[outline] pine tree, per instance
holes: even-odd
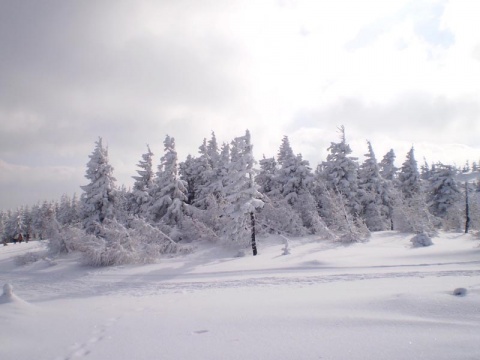
[[[393,217],[395,229],[406,232],[413,232],[418,234],[423,233],[432,233],[435,227],[436,221],[427,208],[425,192],[422,189],[422,185],[416,161],[414,155],[413,146],[407,155],[398,176],[398,189],[400,193],[394,212]]]
[[[194,164],[193,172],[195,175],[195,199],[193,204],[197,207],[201,209],[205,209],[208,207],[209,197],[211,193],[211,185],[215,180],[214,171],[212,167],[213,163],[212,159],[210,157],[210,152],[205,138],[203,142],[199,149],[199,157],[195,159]],[[215,163],[218,163],[218,157],[213,154],[216,158]]]
[[[209,140],[206,148],[208,156],[210,162],[210,166],[213,170],[214,169],[218,166],[219,158],[220,156],[219,149],[216,138],[215,133],[212,131],[210,140]]]
[[[268,158],[264,156],[262,160],[259,161],[260,169],[259,173],[255,178],[256,183],[259,185],[259,191],[263,194],[267,194],[271,192],[275,187],[275,179],[277,175],[277,165],[274,157]]]
[[[339,194],[345,198],[347,211],[356,219],[361,212],[362,208],[359,200],[358,191],[358,182],[357,175],[358,169],[357,158],[348,156],[352,151],[350,147],[346,142],[344,126],[339,128],[341,135],[341,141],[338,143],[332,143],[328,149],[330,153],[327,156],[327,160],[322,165],[323,171],[323,175],[327,189]]]
[[[405,161],[402,165],[402,167],[398,176],[398,184],[399,188],[402,193],[403,197],[407,199],[411,198],[420,193],[421,187],[421,180],[416,161],[414,155],[414,148],[412,147],[408,153]]]
[[[153,185],[154,180],[153,161],[153,154],[149,146],[147,144],[147,152],[142,155],[142,158],[137,165],[141,170],[137,170],[138,176],[133,176],[134,181],[133,189],[131,194],[128,208],[132,214],[137,216],[144,217],[151,199],[150,198],[150,190]]]
[[[435,171],[431,174],[428,185],[427,200],[431,213],[439,218],[443,219],[444,225],[447,229],[459,230],[463,226],[462,201],[462,197],[458,186],[455,179],[456,172],[452,166],[440,164],[439,162],[435,167]]]
[[[313,176],[308,161],[303,160],[301,154],[295,156],[291,147],[287,136],[284,136],[278,154],[278,159],[279,169],[277,170],[274,183],[277,187],[277,189],[286,201],[292,205],[296,203],[299,195],[303,194],[308,191],[308,187],[313,182]]]
[[[430,168],[426,160],[427,159],[424,159],[424,163],[421,167],[420,172],[420,178],[425,181],[429,181],[433,171],[434,171],[434,168],[430,169]],[[433,165],[432,166],[433,168]]]
[[[234,139],[230,150],[231,158],[225,183],[226,203],[224,210],[229,219],[227,227],[224,231],[224,235],[229,239],[240,242],[245,242],[246,237],[246,232],[249,231],[251,236],[251,244],[253,255],[257,254],[255,231],[255,211],[263,206],[263,202],[254,182],[254,171],[253,167],[254,163],[251,140],[249,131],[247,130],[244,136],[238,137]]]
[[[87,165],[86,177],[91,183],[80,188],[84,191],[81,197],[83,225],[88,233],[98,234],[100,230],[99,225],[103,223],[106,219],[113,219],[115,212],[115,200],[116,194],[115,183],[116,179],[113,176],[113,167],[109,164],[108,151],[102,144],[102,137],[95,144],[95,149],[89,157],[90,159]]]
[[[165,224],[173,226],[180,225],[185,212],[184,208],[187,200],[187,191],[185,181],[181,180],[178,173],[177,153],[175,147],[175,142],[174,138],[167,135],[164,141],[164,155],[161,159],[154,185],[151,191],[151,202],[148,211],[150,219],[154,222],[159,222],[161,221]]]
[[[8,237],[5,236],[5,224],[7,217],[7,215],[5,211],[0,211],[0,238],[1,242],[5,245],[8,241]]]
[[[18,232],[17,228],[19,228],[18,224],[19,218],[19,210],[18,210],[14,212],[12,210],[8,210],[5,215],[4,225],[3,232],[3,236],[7,241],[11,241],[15,236]]]
[[[72,222],[71,216],[72,214],[71,210],[72,206],[71,200],[69,196],[67,194],[63,194],[60,199],[59,205],[57,211],[56,209],[56,214],[57,220],[59,224],[64,225],[71,224]]]
[[[379,169],[371,143],[367,140],[368,152],[365,156],[365,160],[359,170],[359,194],[361,203],[363,207],[362,214],[365,223],[369,230],[374,231],[380,231],[389,229],[390,225],[388,218],[389,212],[388,207],[383,204],[383,194],[387,189],[385,182],[380,175]]]
[[[131,193],[123,183],[116,191],[115,212],[115,218],[119,223],[123,225],[127,223],[130,216]]]
[[[389,181],[393,181],[396,179],[396,175],[398,170],[395,166],[394,163],[396,157],[393,149],[392,149],[386,154],[385,154],[382,160],[379,165],[379,171],[382,178]]]
[[[195,202],[196,196],[197,181],[196,160],[193,156],[189,154],[184,162],[179,163],[179,173],[180,179],[186,182],[187,196],[187,204],[191,205]]]

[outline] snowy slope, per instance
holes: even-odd
[[[480,359],[480,242],[469,235],[447,233],[433,239],[435,246],[412,249],[408,240],[413,236],[391,232],[375,233],[370,242],[345,246],[310,238],[291,240],[291,255],[282,256],[283,241],[273,237],[259,242],[259,256],[234,257],[235,250],[200,244],[193,254],[162,259],[155,265],[94,268],[80,266],[75,255],[53,260],[46,258],[21,266],[15,265],[15,257],[28,251],[42,253],[45,244],[35,242],[0,247],[0,286],[11,282],[17,301],[0,302],[0,359],[202,359]],[[455,288],[466,288],[466,296],[453,296]]]

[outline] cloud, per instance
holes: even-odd
[[[46,200],[50,201],[59,197],[59,188],[64,193],[71,195],[74,193],[79,193],[80,189],[78,185],[81,180],[83,174],[80,173],[78,168],[63,166],[43,167],[45,166],[34,167],[12,164],[4,161],[0,159],[0,187],[2,190],[2,209],[12,209],[17,207],[21,204],[32,204]]]
[[[477,147],[473,135],[478,132],[479,36],[476,30],[478,9],[468,1],[349,0],[211,1],[100,0],[95,2],[50,0],[41,1],[0,1],[0,80],[0,159],[5,163],[26,167],[34,188],[52,194],[49,175],[56,168],[75,169],[75,176],[65,177],[56,188],[60,195],[83,184],[85,165],[99,135],[109,147],[110,157],[118,181],[129,184],[148,142],[158,161],[163,152],[163,140],[167,134],[175,137],[180,161],[188,154],[196,155],[203,138],[213,130],[221,144],[250,129],[256,157],[275,155],[283,135],[289,135],[295,152],[301,152],[313,165],[323,157],[330,142],[336,140],[335,127],[344,123],[353,146],[362,155],[366,137],[381,151],[390,144],[401,152],[414,142],[430,149],[450,143],[463,144],[469,148],[456,147],[452,152],[464,157]]]
[[[474,99],[451,99],[424,93],[407,93],[388,103],[365,102],[357,98],[342,98],[330,105],[298,114],[290,123],[287,131],[304,149],[304,158],[320,161],[326,158],[326,150],[331,142],[337,142],[339,137],[334,134],[336,127],[342,125],[346,127],[347,139],[358,157],[366,150],[365,140],[370,140],[380,153],[386,153],[391,147],[399,154],[407,151],[410,146],[414,146],[422,151],[422,156],[431,162],[441,161],[447,163],[462,163],[468,159],[475,159],[480,153],[477,136],[480,131],[480,104]]]
[[[347,49],[353,51],[357,49],[366,47],[375,42],[378,38],[386,33],[390,32],[396,27],[405,22],[412,21],[414,31],[417,36],[433,46],[440,46],[447,48],[454,43],[454,35],[451,30],[442,26],[442,19],[447,1],[422,1],[412,1],[405,4],[399,9],[382,17],[378,18],[361,28],[355,37],[346,44]]]

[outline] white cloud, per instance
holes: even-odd
[[[165,134],[175,137],[180,159],[190,153],[195,155],[204,137],[215,131],[219,142],[228,141],[250,128],[256,157],[275,155],[283,135],[290,135],[294,151],[302,153],[313,166],[324,157],[329,143],[337,140],[336,126],[344,124],[356,156],[364,153],[366,138],[372,141],[378,158],[392,146],[400,159],[413,143],[421,156],[435,160],[460,162],[480,151],[476,138],[479,132],[480,60],[480,35],[476,30],[478,6],[474,1],[345,0],[219,1],[131,1],[65,2],[58,0],[42,2],[1,2],[0,7],[0,44],[3,56],[0,71],[4,86],[0,87],[0,160],[38,169],[67,166],[82,174],[96,138],[101,135],[109,146],[111,160],[119,182],[129,182],[146,144],[150,144],[157,160],[161,157]],[[82,176],[76,175],[65,190],[82,185]],[[51,181],[41,177],[34,181],[39,191]]]

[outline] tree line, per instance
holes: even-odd
[[[166,251],[184,251],[187,247],[178,246],[200,240],[250,245],[256,255],[255,235],[273,233],[289,236],[316,235],[323,238],[346,242],[365,241],[372,231],[396,230],[405,232],[433,234],[437,229],[461,231],[480,228],[480,184],[479,180],[459,182],[459,173],[468,181],[468,174],[479,174],[476,162],[461,169],[440,163],[418,166],[412,146],[400,168],[395,167],[396,155],[392,149],[378,162],[371,142],[366,142],[365,160],[361,163],[353,156],[345,135],[345,128],[339,127],[340,139],[330,144],[326,160],[313,169],[307,160],[293,151],[288,136],[284,136],[276,156],[262,158],[256,163],[253,156],[250,132],[219,145],[213,132],[208,140],[204,139],[195,157],[189,154],[183,162],[178,161],[174,138],[167,135],[164,141],[164,151],[157,166],[153,164],[154,156],[149,147],[139,160],[132,189],[117,185],[113,167],[109,164],[108,150],[99,137],[89,158],[85,176],[89,183],[81,187],[81,197],[64,195],[58,200],[0,213],[0,231],[6,241],[19,233],[27,233],[34,237],[49,238],[52,250],[63,252],[79,250],[86,254],[87,263],[102,265],[125,262],[144,262]]]

